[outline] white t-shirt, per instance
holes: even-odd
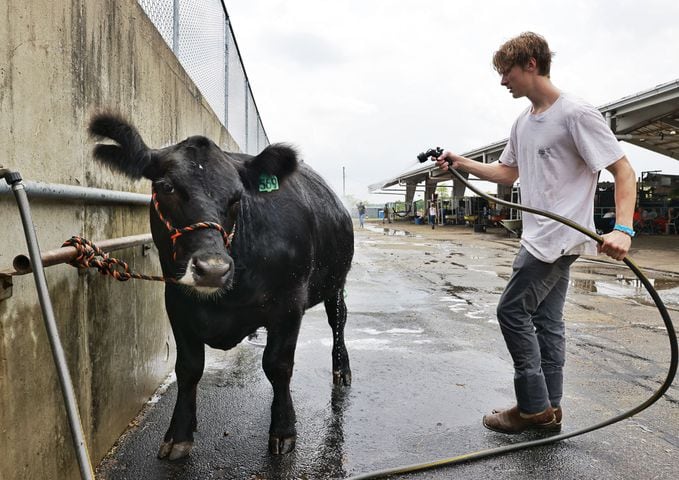
[[[577,97],[561,92],[560,97],[547,111],[537,114],[531,114],[531,108],[526,109],[517,119],[512,127],[508,142],[498,161],[507,166],[518,167],[520,182],[522,203],[531,207],[552,212],[572,220],[590,230],[594,230],[593,205],[599,171],[623,157],[624,153],[611,130],[598,110]],[[596,242],[574,229],[548,218],[524,212],[521,243],[534,257],[551,264],[563,255],[584,254],[596,254]]]

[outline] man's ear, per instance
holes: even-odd
[[[529,71],[537,71],[537,61],[534,57],[530,57],[524,68],[524,70]]]
[[[298,155],[295,149],[291,145],[277,143],[267,146],[262,152],[250,160],[244,163],[244,168],[240,172],[244,182],[247,188],[257,188],[260,182],[261,176],[276,177],[279,184],[297,169],[298,163]]]

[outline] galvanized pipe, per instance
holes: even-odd
[[[69,201],[81,201],[87,204],[116,204],[139,205],[148,205],[151,200],[151,196],[146,194],[87,187],[83,187],[63,184],[57,184],[29,181],[24,182],[25,193],[32,199],[43,199]],[[3,185],[0,185],[0,196],[10,196],[12,192],[8,185]]]
[[[19,173],[0,168],[0,173],[13,191],[19,209],[24,232],[31,260],[35,268],[33,272],[42,313],[60,383],[66,409],[74,447],[80,470],[82,480],[94,480],[94,473],[90,460],[81,419],[78,410],[77,401],[65,354],[60,339],[41,259],[40,251],[32,220],[28,198]]]
[[[109,252],[137,246],[152,243],[152,234],[143,234],[139,235],[108,239],[92,242],[103,250]],[[77,255],[77,251],[75,247],[70,246],[52,250],[41,252],[41,258],[43,267],[47,267],[63,263],[68,263],[75,259]],[[13,264],[14,272],[8,272],[9,275],[23,275],[33,272],[30,257],[25,254],[21,254],[14,257]]]

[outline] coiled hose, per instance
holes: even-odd
[[[621,414],[596,424],[574,431],[540,439],[472,452],[449,458],[441,459],[423,463],[390,468],[349,477],[347,480],[360,480],[384,478],[392,475],[412,473],[446,466],[450,466],[479,459],[550,444],[600,429],[636,415],[656,402],[670,387],[676,374],[679,355],[676,333],[670,316],[667,309],[653,286],[637,265],[628,256],[622,260],[633,272],[644,286],[652,298],[662,318],[666,328],[670,344],[671,357],[668,372],[664,381],[654,394],[641,404]],[[483,192],[473,186],[455,169],[449,168],[451,172],[471,190],[480,196],[501,205],[549,218],[577,230],[601,244],[603,240],[601,236],[562,216],[549,212],[499,199]]]

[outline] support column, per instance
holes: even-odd
[[[506,185],[498,184],[497,189],[497,197],[502,200],[508,201],[512,202],[512,193],[513,185]],[[497,206],[498,213],[502,213],[507,218],[511,218],[511,212],[509,208],[498,205]]]
[[[425,211],[429,206],[429,202],[431,201],[436,190],[437,182],[431,178],[427,178],[425,182]]]
[[[406,192],[405,197],[406,211],[409,211],[408,215],[410,218],[414,218],[416,214],[415,209],[413,204],[417,183],[411,182],[406,184]],[[412,206],[414,207],[410,210],[409,210],[408,206]]]
[[[511,197],[512,187],[514,186],[498,184],[497,189],[497,197],[502,200],[511,201]]]
[[[460,198],[464,197],[464,195],[466,188],[465,184],[458,180],[453,180],[453,197]],[[468,181],[469,173],[464,171],[458,170],[466,180]]]

